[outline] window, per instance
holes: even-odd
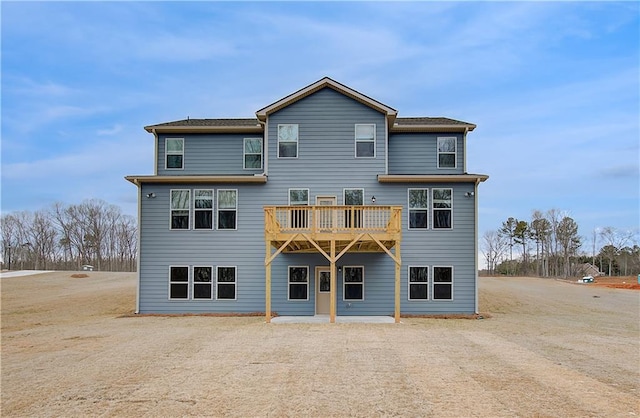
[[[429,270],[428,266],[409,266],[409,272],[408,276],[409,282],[408,286],[409,296],[409,300],[428,300],[428,282]]]
[[[364,292],[363,285],[364,287],[363,267],[343,267],[343,300],[363,300]]]
[[[193,299],[212,299],[212,267],[208,266],[201,267],[197,266],[193,266]]]
[[[364,189],[344,189],[344,204],[348,206],[360,206],[364,205]],[[350,228],[353,224],[353,227],[358,228],[362,228],[362,222],[363,212],[361,208],[356,208],[352,210],[351,209],[345,210],[345,227]]]
[[[262,169],[262,138],[244,138],[243,154],[244,156],[244,169]]]
[[[218,201],[217,205],[218,211],[218,229],[237,229],[237,190],[218,190]]]
[[[452,189],[432,189],[433,195],[432,199],[433,205],[433,229],[452,229]]]
[[[309,206],[309,189],[289,189],[289,206]],[[290,224],[292,228],[308,228],[308,209],[295,209],[290,211],[291,215]]]
[[[221,300],[221,299],[236,300],[236,267],[218,267],[217,270],[216,282],[217,284],[217,290],[216,299]]]
[[[371,158],[375,157],[375,124],[355,124],[355,138],[356,158]]]
[[[433,300],[452,300],[453,269],[452,267],[433,267]]]
[[[171,190],[171,203],[170,201],[171,222],[170,229],[189,229],[190,199],[190,190]]]
[[[306,266],[290,266],[288,272],[288,300],[308,300],[309,277],[308,272],[309,268]]]
[[[165,168],[168,169],[183,169],[184,145],[184,139],[180,138],[167,138],[165,141],[165,157],[166,155]]]
[[[298,158],[298,124],[283,124],[278,126],[278,158]]]
[[[408,223],[409,229],[424,229],[428,228],[428,189],[408,189],[409,222]]]
[[[213,190],[200,190],[196,189],[194,192],[194,229],[213,229]]]
[[[437,140],[438,168],[456,168],[456,147],[457,137],[438,137]]]
[[[170,299],[188,299],[189,275],[189,268],[186,266],[170,266],[170,275],[169,279],[170,285]]]

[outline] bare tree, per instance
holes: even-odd
[[[571,217],[565,217],[559,222],[556,234],[558,242],[561,248],[564,261],[564,277],[568,277],[571,273],[571,268],[570,257],[576,253],[581,244],[578,234],[578,225]]]
[[[490,274],[494,274],[496,265],[506,250],[508,244],[504,237],[494,230],[488,230],[483,235],[481,245],[481,249],[487,261],[487,269]]]
[[[549,236],[551,232],[551,224],[544,216],[541,211],[535,210],[532,215],[531,228],[531,235],[536,243],[537,274],[546,277],[549,275],[548,268],[548,262],[546,249],[546,245],[549,240]]]

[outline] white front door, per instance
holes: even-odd
[[[322,267],[316,267],[315,277],[316,287],[315,285],[316,293],[316,314],[324,314],[329,315],[330,311],[330,302],[331,292],[330,269],[327,265]]]

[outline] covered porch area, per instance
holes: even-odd
[[[266,322],[270,323],[272,319],[271,306],[272,290],[271,264],[280,253],[319,253],[329,261],[330,292],[329,323],[335,323],[337,298],[336,287],[337,280],[336,263],[345,253],[356,252],[369,253],[384,252],[395,262],[394,302],[394,322],[399,323],[400,319],[401,226],[402,212],[401,206],[283,206],[265,207],[265,242],[266,246],[265,263],[265,302]]]

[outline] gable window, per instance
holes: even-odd
[[[432,199],[433,205],[433,229],[452,229],[452,189],[432,189],[433,195]]]
[[[217,198],[218,198],[217,206],[218,210],[218,229],[237,229],[237,190],[218,190]]]
[[[429,270],[428,266],[409,266],[409,272],[408,276],[409,282],[408,286],[409,294],[408,300],[428,300],[428,284]]]
[[[236,300],[236,267],[217,267],[216,284],[217,288],[216,297],[217,300],[223,299]]]
[[[298,158],[298,124],[280,124],[278,127],[278,158]]]
[[[364,282],[363,267],[345,267],[343,269],[343,300],[364,300]]]
[[[408,189],[409,225],[409,229],[424,229],[428,228],[428,189]]]
[[[165,141],[165,157],[166,155],[165,168],[168,169],[183,169],[184,145],[184,139],[180,138],[167,138]]]
[[[290,266],[288,270],[288,300],[308,300],[309,279],[308,270],[309,270],[308,266]]]
[[[453,271],[453,267],[433,267],[433,300],[452,300]]]
[[[457,137],[438,137],[437,142],[438,168],[456,168],[456,149]]]
[[[262,139],[260,138],[244,138],[243,152],[244,158],[244,162],[243,169],[262,169],[262,152],[263,154]]]
[[[170,204],[171,220],[170,229],[189,229],[190,199],[190,190],[171,190],[171,199]]]
[[[213,229],[213,190],[202,190],[194,189],[194,229]]]
[[[208,266],[200,267],[202,266],[193,266],[193,299],[212,299],[212,267]]]
[[[343,193],[344,195],[344,204],[347,206],[360,206],[364,205],[364,189],[344,189]],[[362,227],[362,222],[363,212],[361,208],[356,208],[352,209],[345,209],[345,227],[349,228],[353,226],[353,227],[358,228]]]
[[[356,158],[371,158],[375,157],[375,124],[355,124],[355,154]]]
[[[169,295],[170,299],[188,299],[189,275],[189,270],[188,266],[171,266],[169,274],[169,287],[170,285]]]
[[[309,206],[309,189],[289,189],[289,206]],[[291,216],[290,223],[292,228],[308,228],[308,210],[306,209],[294,209],[290,211]]]

